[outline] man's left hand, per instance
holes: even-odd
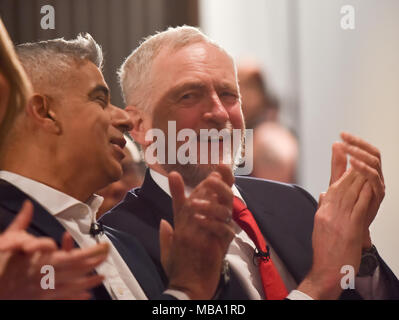
[[[382,170],[380,151],[375,147],[362,139],[348,133],[343,132],[341,135],[343,142],[335,143],[333,147],[338,150],[337,155],[332,161],[330,185],[336,182],[346,170],[346,154],[350,155],[350,163],[353,169],[359,172],[365,176],[373,191],[373,196],[367,209],[367,217],[365,234],[363,244],[364,249],[370,248],[372,244],[370,238],[369,227],[376,215],[383,199],[385,195],[385,185]]]

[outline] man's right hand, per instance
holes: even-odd
[[[169,279],[169,288],[179,290],[185,293],[192,299],[211,299],[214,295],[219,282],[224,257],[234,235],[231,220],[233,196],[231,188],[234,180],[230,169],[226,166],[220,166],[217,172],[212,173],[195,188],[189,197],[185,197],[183,178],[176,172],[169,173],[169,183],[173,201],[174,217],[174,230],[166,220],[161,220],[160,232],[161,260],[166,273]]]

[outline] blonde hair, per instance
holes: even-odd
[[[1,19],[0,20],[0,73],[4,75],[10,86],[10,94],[4,117],[3,119],[0,119],[0,143],[2,143],[5,135],[6,135],[12,125],[13,121],[17,114],[23,110],[32,92],[31,84],[16,54],[11,40]]]

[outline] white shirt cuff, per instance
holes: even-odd
[[[292,290],[286,298],[290,300],[315,300],[306,294],[298,290]]]
[[[181,291],[172,289],[167,289],[164,293],[172,296],[179,300],[191,300],[188,295]]]

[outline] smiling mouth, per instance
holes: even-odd
[[[117,146],[122,149],[124,148],[126,144],[126,140],[123,138],[119,138],[115,137],[110,140],[110,143]]]

